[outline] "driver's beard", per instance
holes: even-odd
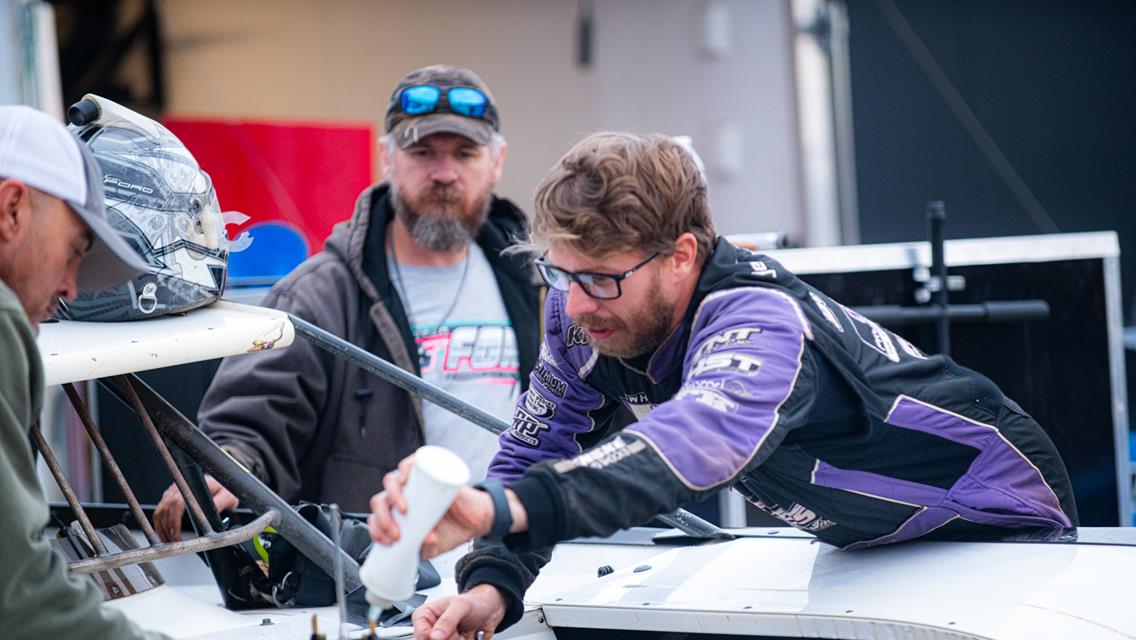
[[[667,339],[673,328],[672,323],[676,301],[667,298],[660,288],[657,277],[653,282],[641,309],[637,310],[633,321],[625,322],[616,318],[604,318],[590,314],[580,314],[573,318],[574,322],[582,326],[595,329],[613,329],[622,334],[616,343],[608,341],[598,343],[590,340],[592,347],[602,355],[626,359],[653,352]]]
[[[391,181],[391,197],[396,217],[402,221],[411,236],[421,247],[433,251],[457,251],[467,246],[477,235],[488,214],[490,206],[490,193],[486,193],[472,203],[467,209],[463,208],[461,193],[452,187],[437,185],[425,191],[420,198],[412,202],[403,196],[397,184]]]

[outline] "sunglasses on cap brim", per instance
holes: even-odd
[[[472,118],[485,119],[492,108],[488,96],[480,90],[467,87],[453,87],[445,89],[434,85],[417,85],[404,88],[400,91],[397,102],[399,109],[406,115],[415,116],[438,112],[448,112]]]

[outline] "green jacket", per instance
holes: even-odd
[[[29,434],[30,425],[38,418],[44,397],[43,367],[31,327],[16,295],[0,280],[0,635],[9,640],[76,637],[99,639],[161,639],[163,635],[144,632],[118,612],[101,606],[102,596],[91,580],[69,575],[62,557],[53,550],[43,531],[49,519],[48,505],[37,479]]]

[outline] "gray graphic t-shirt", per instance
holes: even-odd
[[[420,366],[423,378],[454,395],[507,422],[511,419],[520,388],[519,361],[515,335],[489,263],[480,247],[471,243],[467,261],[449,267],[426,267],[394,263],[388,254],[388,266],[391,277],[408,311],[408,317],[419,348]],[[428,402],[423,402],[427,443],[449,448],[466,461],[475,480],[483,479],[489,463],[498,448],[497,436]]]

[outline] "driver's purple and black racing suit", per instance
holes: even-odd
[[[729,485],[762,510],[839,548],[855,549],[923,537],[962,538],[1021,528],[1059,529],[1077,524],[1069,477],[1051,441],[1035,422],[987,378],[944,357],[923,354],[914,345],[809,286],[768,257],[746,252],[720,238],[703,271],[684,321],[649,358],[623,360],[599,355],[564,311],[565,295],[554,291],[547,298],[542,354],[489,472],[515,491],[527,510],[529,530],[497,544],[481,544],[458,564],[459,588],[490,582],[506,593],[511,604],[502,628],[521,616],[521,597],[556,542],[582,536],[603,536],[648,520]],[[619,430],[612,417],[623,407],[639,420]]]

